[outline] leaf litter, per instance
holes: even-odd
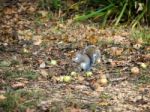
[[[150,104],[150,70],[150,66],[149,45],[145,45],[140,41],[131,40],[131,35],[130,28],[120,29],[109,28],[103,29],[99,29],[98,25],[91,23],[75,23],[67,22],[67,20],[63,23],[52,20],[52,21],[45,19],[48,13],[36,8],[29,2],[22,1],[16,4],[19,8],[13,6],[3,10],[4,15],[1,19],[2,23],[2,27],[0,29],[0,33],[2,36],[0,44],[0,66],[0,82],[3,82],[0,86],[0,91],[8,91],[3,85],[9,85],[9,88],[16,89],[21,89],[23,88],[28,90],[37,89],[44,91],[37,106],[34,107],[35,111],[51,111],[52,108],[62,109],[61,111],[65,109],[70,110],[70,108],[76,111],[85,111],[90,112],[93,108],[97,111],[134,111],[138,112],[150,110],[149,106]],[[99,65],[95,66],[91,76],[85,76],[86,73],[79,71],[78,66],[72,62],[72,58],[75,52],[82,49],[88,44],[93,44],[99,47],[102,53],[102,61]],[[25,71],[30,69],[39,74],[37,78],[29,80],[25,76],[23,80],[17,78],[13,73],[14,78],[7,81],[6,75],[6,71]],[[44,18],[41,17],[42,21],[40,25],[35,22],[34,12],[37,13],[41,13]],[[137,83],[141,80],[145,80],[141,76],[149,78],[145,83]],[[12,64],[13,56],[16,56],[15,61],[19,63]],[[5,97],[2,93],[1,100],[5,99]],[[141,92],[141,88],[148,92]],[[33,74],[29,72],[30,76],[28,78],[32,77]],[[73,71],[76,75],[71,75]],[[26,111],[31,111],[28,107]],[[138,63],[145,63],[141,65]],[[101,78],[103,76],[106,78]]]

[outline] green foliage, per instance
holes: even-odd
[[[98,0],[90,0],[87,2],[88,6],[92,6],[93,7],[92,10],[94,9],[95,11],[90,12],[90,13],[75,17],[74,21],[81,21],[86,20],[90,18],[94,18],[95,19],[100,18],[100,19],[102,22],[103,26],[105,26],[107,22],[111,22],[112,23],[116,26],[120,23],[128,23],[133,26],[131,27],[133,28],[139,24],[140,23],[144,21],[144,23],[150,23],[150,11],[149,13],[150,7],[150,1],[132,0]]]
[[[150,76],[145,75],[141,75],[138,79],[138,81],[137,82],[141,84],[150,84]]]
[[[132,34],[132,38],[136,40],[141,38],[144,42],[145,44],[150,45],[150,33],[149,29],[147,29],[135,30],[137,29],[133,30]]]
[[[81,16],[76,17],[75,20],[78,21],[86,20],[86,19],[97,16],[102,16],[106,14],[102,11],[104,11],[112,7],[113,5],[111,3],[110,5],[104,8],[97,11],[94,11],[89,14]]]
[[[3,74],[4,78],[8,79],[12,80],[11,79],[23,77],[24,78],[31,79],[29,80],[34,79],[36,79],[37,78],[39,74],[35,72],[29,70],[25,71],[9,71],[5,72],[4,76]]]
[[[102,99],[110,99],[111,97],[109,94],[102,92],[99,97]]]
[[[66,15],[68,18],[68,14],[74,14],[76,15],[74,19],[76,21],[83,21],[89,19],[97,20],[101,22],[102,24],[102,26],[106,26],[107,23],[112,24],[115,26],[119,25],[121,23],[127,23],[127,25],[131,25],[132,27],[133,28],[142,23],[150,24],[150,2],[149,0],[145,1],[139,0],[85,0],[73,1],[72,3],[66,2],[68,1],[54,0],[39,0],[39,7],[40,7],[45,10],[48,10],[55,11],[59,9],[66,11]]]
[[[19,95],[17,94],[12,93],[8,93],[4,96],[6,96],[6,99],[5,100],[0,102],[0,107],[2,107],[3,111],[8,112],[12,112],[10,111],[14,110],[18,103],[19,99]]]
[[[59,9],[63,10],[66,9],[66,13],[74,12],[74,11],[76,12],[81,14],[81,12],[85,14],[75,16],[74,20],[77,21],[82,21],[93,18],[95,20],[99,19],[103,26],[106,26],[106,23],[111,23],[115,26],[119,25],[121,23],[127,23],[133,26],[131,27],[133,28],[143,22],[149,24],[150,22],[150,2],[149,0],[145,1],[137,0],[88,0],[72,1],[75,3],[70,5],[68,4],[69,2],[58,0],[39,0],[39,7],[41,7],[43,9],[50,10],[54,11]],[[67,13],[66,15],[68,15]]]
[[[2,101],[0,101],[0,106],[2,110],[2,111],[7,112],[17,112],[15,111],[19,112],[23,112],[28,108],[32,107],[36,105],[36,102],[33,98],[32,100],[30,99],[40,94],[33,91],[19,90],[16,91],[10,91],[5,94],[6,99]]]
[[[11,64],[11,62],[3,60],[0,60],[0,67],[9,67]]]
[[[39,7],[43,8],[41,9],[52,10],[56,10],[60,9],[62,5],[60,4],[62,3],[61,0],[39,0],[38,3]]]

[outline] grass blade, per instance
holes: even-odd
[[[99,16],[103,16],[105,13],[103,11],[107,10],[113,7],[115,5],[111,4],[109,5],[108,6],[101,9],[97,11],[95,11],[87,15],[79,16],[74,19],[76,21],[82,21],[88,19],[92,17]],[[103,13],[102,14],[102,12],[103,12]]]
[[[120,14],[115,24],[115,26],[117,26],[122,17],[124,12],[125,12],[128,2],[128,0],[126,0],[126,1]]]

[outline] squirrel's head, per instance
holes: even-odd
[[[83,70],[86,71],[90,70],[91,66],[92,65],[82,62],[80,65]]]
[[[77,63],[80,63],[82,61],[83,55],[80,53],[76,53],[75,58],[74,56],[72,60]]]

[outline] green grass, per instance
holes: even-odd
[[[143,29],[140,29],[136,30],[138,29],[133,30],[131,36],[134,40],[141,39],[144,41],[144,44],[150,45],[150,33],[149,29],[147,29],[141,28]]]
[[[6,71],[3,75],[4,78],[7,79],[11,80],[17,78],[26,78],[30,80],[32,80],[36,79],[39,75],[39,74],[31,70],[26,70],[22,71]]]
[[[115,43],[113,39],[110,38],[106,40],[102,39],[98,42],[98,45],[102,47],[108,45],[114,45]]]
[[[143,24],[144,23],[148,25],[150,22],[150,2],[149,0],[145,1],[137,0],[124,0],[120,1],[114,0],[80,0],[71,2],[58,0],[38,0],[38,5],[39,9],[51,11],[54,13],[59,13],[57,12],[61,11],[66,15],[61,18],[68,18],[68,14],[70,17],[74,16],[74,19],[72,20],[79,21],[84,21],[89,19],[99,21],[100,25],[101,24],[101,22],[103,27],[109,24],[116,26],[123,23],[124,24],[129,25],[133,28],[135,28],[135,27]]]
[[[142,75],[138,78],[137,83],[142,84],[150,84],[150,76],[148,75]]]
[[[17,60],[12,60],[11,63],[11,65],[15,65],[13,66],[18,65],[21,63]]]
[[[0,67],[9,67],[11,64],[11,62],[7,60],[6,61],[4,60],[0,60]]]
[[[42,9],[46,10],[50,10],[50,9],[52,10],[56,10],[60,9],[62,5],[61,6],[62,2],[61,0],[38,0],[38,6]]]
[[[101,99],[110,99],[112,97],[107,93],[102,92],[99,97]]]
[[[19,90],[18,90],[16,91],[10,91],[5,93],[4,95],[6,98],[5,100],[1,101],[0,102],[0,108],[3,110],[1,111],[8,112],[26,112],[24,111],[28,108],[34,108],[36,106],[41,93],[36,91]]]
[[[12,110],[16,110],[14,109],[16,108],[18,103],[19,103],[19,95],[17,94],[12,93],[8,93],[4,95],[6,96],[6,99],[5,100],[0,102],[0,107],[1,107],[3,111],[7,112],[11,112]]]

